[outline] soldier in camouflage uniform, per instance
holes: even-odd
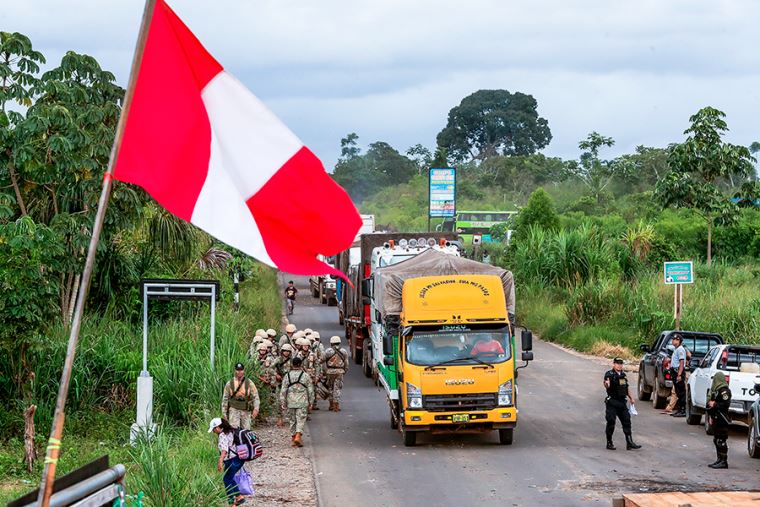
[[[279,403],[281,398],[280,393],[280,387],[283,379],[290,370],[292,366],[292,361],[294,349],[289,343],[285,343],[280,348],[280,355],[274,362],[272,366],[275,376],[277,388],[276,397]],[[277,424],[281,428],[283,425],[283,419],[285,415],[285,409],[281,402],[279,405],[279,414]]]
[[[249,348],[248,352],[248,356],[254,360],[258,355],[257,350],[258,352],[258,345],[264,341],[264,338],[257,334],[253,339]]]
[[[297,327],[293,324],[288,324],[285,328],[285,334],[281,336],[278,343],[279,347],[283,347],[281,346],[288,342],[291,346],[295,345],[294,341],[295,341],[294,335],[297,331]]]
[[[259,412],[260,404],[260,398],[256,387],[253,381],[245,377],[244,365],[238,362],[235,367],[235,377],[226,383],[223,392],[222,407],[222,413],[234,428],[251,429],[251,421],[256,418]]]
[[[308,373],[303,371],[301,358],[297,356],[292,359],[292,369],[287,373],[283,379],[280,391],[280,399],[282,404],[287,410],[292,438],[292,445],[297,448],[302,446],[301,438],[310,407],[313,402],[314,396],[313,382]]]
[[[318,332],[313,332],[311,335],[311,350],[316,359],[316,365],[314,378],[315,386],[315,394],[317,391],[317,385],[324,377],[324,366],[322,362],[324,352],[324,348],[319,340],[320,336]],[[326,399],[316,395],[312,410],[319,410],[317,403],[318,399]]]
[[[330,391],[330,411],[340,411],[340,400],[342,392],[343,382],[344,375],[347,373],[349,363],[347,350],[340,347],[341,340],[339,336],[332,336],[330,340],[331,347],[325,351],[322,361],[324,366],[327,379],[327,384]]]
[[[312,342],[306,337],[297,339],[298,355],[302,360],[302,368],[307,374],[308,372],[313,384],[317,378],[317,371],[318,367],[317,356],[312,352],[311,348]],[[316,397],[310,409],[313,410],[316,405]]]

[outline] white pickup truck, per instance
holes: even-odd
[[[732,420],[747,423],[751,406],[756,399],[755,384],[760,383],[760,346],[722,344],[712,347],[698,365],[692,365],[692,371],[686,387],[686,420],[688,424],[697,425],[701,423],[702,416],[705,412],[713,377],[717,371],[724,372],[733,396],[729,410]],[[709,435],[712,431],[705,420],[705,429]]]

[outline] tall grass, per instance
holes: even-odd
[[[521,243],[496,256],[496,262],[514,271],[518,290],[517,313],[521,322],[531,327],[543,337],[586,351],[593,349],[598,342],[625,346],[635,351],[637,343],[649,343],[663,330],[674,328],[673,303],[673,287],[664,285],[659,258],[649,263],[618,236],[609,238],[593,227],[582,225],[578,228],[554,233],[533,229]],[[721,261],[709,266],[695,260],[695,284],[685,286],[681,328],[690,330],[719,332],[730,342],[760,344],[760,267],[755,264],[735,265]]]

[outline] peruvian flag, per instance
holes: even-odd
[[[141,186],[170,212],[204,230],[213,236],[269,265],[294,274],[341,274],[316,258],[318,254],[333,255],[350,246],[362,222],[349,196],[325,171],[319,159],[258,99],[215,60],[163,0],[157,0],[152,18],[128,116],[113,175],[116,179]]]

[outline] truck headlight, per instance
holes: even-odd
[[[406,383],[407,397],[407,406],[411,409],[422,409],[422,396],[421,389],[409,383]]]
[[[512,404],[513,386],[512,379],[499,386],[498,395],[498,406],[511,406]]]

